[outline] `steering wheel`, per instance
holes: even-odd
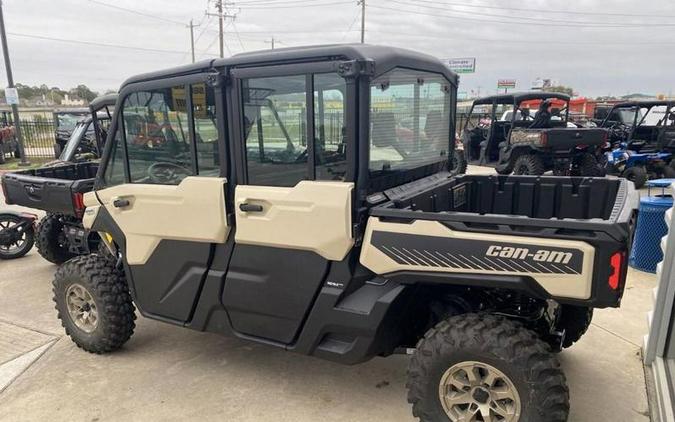
[[[174,163],[166,162],[158,162],[151,165],[148,169],[148,175],[152,182],[160,184],[175,184],[187,176],[191,176],[192,171],[184,167]]]

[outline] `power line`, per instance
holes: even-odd
[[[303,3],[298,4],[278,5],[274,4],[262,5],[255,5],[251,6],[247,5],[242,5],[244,9],[268,9],[291,8],[319,7],[337,5],[352,4],[352,1],[336,1],[338,2],[318,3],[311,3],[307,4]]]
[[[492,23],[512,25],[521,25],[525,24],[535,26],[545,26],[549,27],[553,26],[566,27],[604,28],[631,28],[660,26],[667,27],[675,26],[673,23],[660,23],[640,24],[632,26],[626,24],[614,25],[601,25],[577,23],[567,23],[563,22],[559,23],[527,22],[479,19],[469,17],[445,15],[436,13],[431,13],[427,12],[382,6],[373,5],[369,5],[369,7],[383,10],[387,10],[412,14],[442,18],[461,21],[474,21],[486,23]],[[479,13],[473,13],[472,15],[478,16],[482,15]]]
[[[628,17],[668,18],[675,18],[675,15],[647,14],[625,13],[602,12],[582,11],[573,11],[555,10],[541,9],[523,8],[500,6],[481,5],[471,4],[467,4],[434,0],[416,0],[416,2],[435,4],[450,6],[457,6],[462,7],[483,9],[504,10],[526,12],[533,12],[551,14],[582,15],[585,16],[605,16]]]
[[[185,23],[165,18],[152,14],[143,12],[133,9],[122,7],[107,3],[96,0],[89,0],[89,2],[93,3],[110,8],[130,13],[164,22],[178,25],[185,26]]]
[[[505,16],[504,15],[481,12],[482,13],[454,10],[448,10],[447,7],[442,7],[422,5],[416,5],[419,7],[429,9],[447,11],[453,13],[475,16],[479,16],[503,18],[513,18],[514,20],[530,22],[547,22],[572,26],[579,26],[583,25],[603,27],[613,27],[614,25],[622,27],[630,27],[653,26],[653,23],[631,23],[609,22],[585,21],[575,21],[551,19],[535,17]],[[408,6],[408,3],[396,0],[388,0],[388,3],[393,3],[401,5]]]
[[[185,54],[185,51],[177,50],[158,49],[145,47],[137,47],[114,44],[89,41],[78,40],[53,37],[30,34],[10,32],[6,32],[11,36],[51,41],[86,45],[104,47],[150,52],[173,54]]]
[[[243,44],[239,33],[237,29],[234,21],[232,21],[232,26],[234,30],[238,41],[242,49],[242,51],[245,51],[245,48]]]
[[[360,11],[361,12],[359,8],[357,8],[356,13],[355,13],[352,21],[347,30],[345,31],[344,32],[341,38],[341,41],[343,41],[349,32],[351,32],[352,29],[354,25],[358,19],[360,15]]]

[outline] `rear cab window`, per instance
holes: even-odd
[[[451,93],[450,84],[443,76],[428,72],[398,68],[386,73],[372,81],[370,91],[370,148],[369,169],[372,177],[410,170],[436,163],[447,162],[450,145],[450,105]]]

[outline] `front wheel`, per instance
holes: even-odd
[[[32,224],[28,226],[25,230],[17,231],[22,226],[15,227],[24,222],[24,218],[11,214],[0,214],[0,231],[5,230],[13,230],[7,236],[4,244],[0,242],[0,259],[13,259],[21,257],[27,254],[33,246],[34,242],[34,232]],[[0,236],[1,240],[5,236]]]
[[[537,421],[566,421],[569,413],[569,393],[565,377],[556,358],[551,354],[547,345],[533,332],[524,328],[518,323],[499,316],[483,314],[466,314],[449,318],[432,328],[417,345],[408,370],[408,400],[413,406],[413,414],[423,422],[492,421],[516,422]]]
[[[110,352],[119,348],[132,336],[135,326],[135,310],[123,272],[107,259],[96,254],[74,257],[57,270],[53,283],[54,300],[59,318],[68,336],[81,348],[87,351],[98,354]]]

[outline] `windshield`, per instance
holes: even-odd
[[[83,114],[57,114],[57,130],[63,130],[70,131],[74,129],[78,122],[81,118],[82,120]]]
[[[77,151],[82,139],[84,136],[90,125],[84,122],[79,122],[75,127],[66,145],[59,158],[60,160],[65,161],[71,161]]]
[[[374,80],[371,86],[370,131],[370,159],[369,168],[372,174],[398,170],[407,170],[447,160],[450,140],[450,83],[440,75],[426,72],[403,69],[395,69]]]

